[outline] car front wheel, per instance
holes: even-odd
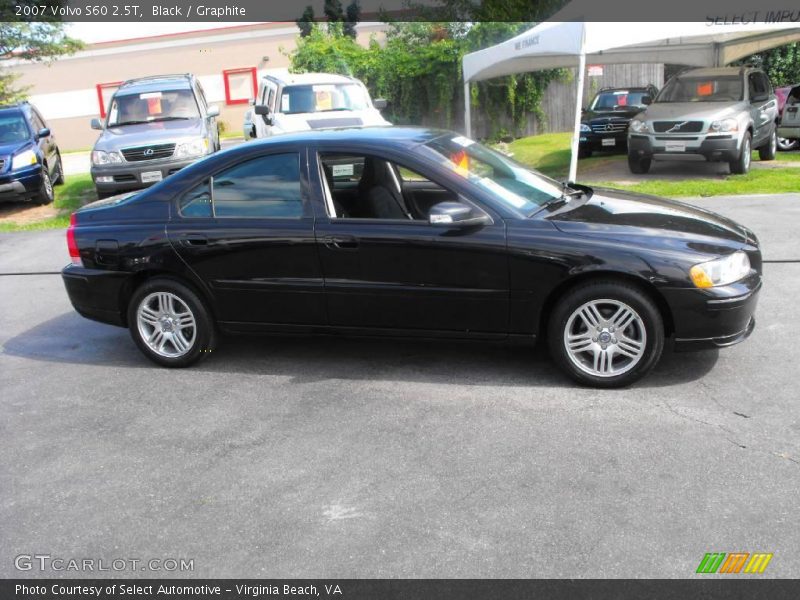
[[[602,388],[613,388],[627,386],[644,376],[656,365],[662,353],[664,342],[663,320],[658,309],[650,298],[636,287],[620,282],[609,281],[588,283],[573,289],[560,299],[552,315],[548,332],[551,355],[560,368],[574,380],[584,385]]]
[[[800,143],[797,139],[791,139],[780,137],[777,140],[777,146],[780,151],[791,151],[796,149]]]
[[[749,172],[751,157],[751,133],[746,133],[741,145],[739,156],[734,160],[729,163],[729,167],[732,174],[745,174]]]
[[[164,278],[158,278],[144,283],[132,296],[128,310],[128,324],[133,340],[142,352],[155,363],[168,367],[187,367],[208,356],[214,349],[216,338],[214,326],[208,310],[195,292],[178,281]]]
[[[651,158],[647,157],[644,158],[628,153],[628,163],[630,171],[635,174],[644,174],[648,173],[651,165]]]
[[[33,199],[37,204],[44,205],[52,203],[54,199],[54,194],[53,185],[46,166],[43,165],[41,177],[42,180],[40,188]]]

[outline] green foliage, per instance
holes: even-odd
[[[332,72],[356,77],[364,81],[373,97],[384,97],[390,102],[385,114],[388,120],[398,124],[425,124],[453,128],[463,109],[461,58],[467,53],[507,39],[530,27],[532,23],[505,23],[491,22],[468,25],[458,22],[390,23],[385,44],[380,45],[373,39],[368,48],[362,47],[331,24],[326,31],[316,25],[309,35],[299,39],[296,50],[290,55],[292,70],[296,72]],[[489,137],[494,139],[510,130],[512,137],[521,134],[530,113],[543,120],[540,104],[544,91],[551,80],[561,75],[560,70],[503,77],[472,86],[471,102],[480,108],[489,120]]]
[[[777,48],[753,55],[739,62],[754,64],[764,69],[773,85],[777,87],[796,84],[800,81],[800,44],[792,43]]]
[[[59,22],[52,22],[42,21],[33,23],[17,22],[0,22],[0,104],[14,102],[24,98],[26,94],[26,88],[19,88],[14,85],[19,76],[2,68],[2,63],[13,58],[45,62],[50,62],[60,55],[69,54],[82,47],[82,43],[67,36],[64,30],[64,24]]]

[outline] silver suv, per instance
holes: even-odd
[[[220,144],[216,118],[219,114],[219,108],[206,102],[202,86],[193,74],[155,76],[129,80],[120,85],[112,97],[105,123],[96,118],[91,121],[91,127],[102,131],[94,146],[91,156],[91,173],[99,198],[126,191],[150,186],[203,156],[219,150]]]
[[[778,104],[771,85],[764,71],[749,67],[698,68],[686,71],[670,79],[651,105],[631,121],[628,132],[628,163],[632,173],[647,173],[653,159],[660,160],[673,159],[728,162],[732,173],[748,173],[752,149],[758,149],[760,160],[774,160],[777,147],[776,123],[778,118]]]

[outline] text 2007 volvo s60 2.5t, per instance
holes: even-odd
[[[714,213],[669,200],[574,184],[565,186],[463,136],[439,130],[394,127],[297,133],[229,149],[200,161],[145,191],[90,204],[74,213],[67,235],[72,262],[62,273],[73,307],[85,317],[128,328],[140,351],[160,365],[183,368],[210,354],[220,332],[341,333],[498,339],[546,337],[554,361],[577,382],[602,387],[625,386],[646,374],[658,361],[668,337],[675,348],[723,347],[742,341],[752,332],[762,269],[758,240],[750,230]]]

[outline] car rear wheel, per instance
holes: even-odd
[[[42,175],[41,173],[42,182],[39,190],[33,198],[37,204],[44,205],[52,203],[54,199],[54,194],[53,185],[46,166],[46,165],[42,167]]]
[[[796,139],[790,139],[781,137],[777,137],[777,142],[778,150],[783,151],[792,151],[796,149],[800,146],[800,141]]]
[[[763,161],[767,161],[774,160],[776,156],[777,152],[777,134],[775,130],[773,130],[768,142],[759,149],[759,159]]]
[[[651,158],[647,157],[644,158],[628,153],[628,163],[630,171],[635,174],[644,174],[648,173],[651,165]]]
[[[206,357],[213,351],[216,340],[215,328],[209,312],[200,298],[190,288],[175,280],[163,278],[158,278],[146,282],[133,294],[128,309],[128,325],[134,341],[142,352],[152,361],[165,367],[187,367]]]
[[[751,133],[746,133],[741,145],[739,156],[734,160],[729,163],[729,167],[732,174],[745,174],[749,171],[751,159]]]
[[[560,368],[574,380],[584,385],[602,388],[615,388],[629,385],[647,374],[657,363],[662,353],[664,342],[663,320],[658,309],[650,298],[636,287],[620,282],[607,281],[589,283],[573,289],[559,300],[550,320],[548,333],[551,355]]]

